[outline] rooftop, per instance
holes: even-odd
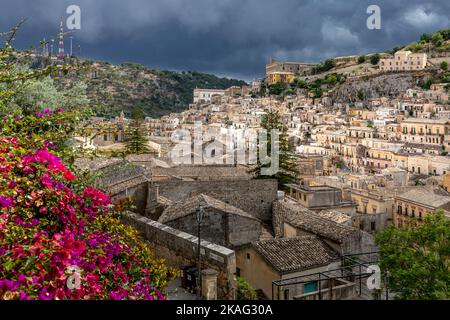
[[[300,236],[302,237],[275,239],[257,242],[252,245],[255,250],[276,270],[281,273],[297,272],[303,270],[326,265],[339,259],[338,253],[320,239],[314,236]]]
[[[351,217],[345,214],[335,210],[323,210],[319,212],[316,214],[320,217],[330,220],[339,224],[345,223],[351,220]]]
[[[195,212],[200,206],[204,208],[213,208],[229,214],[239,215],[240,216],[255,220],[259,220],[258,219],[242,210],[231,205],[211,197],[204,194],[200,194],[189,198],[185,200],[174,203],[165,210],[157,222],[166,223],[189,215]]]
[[[322,217],[302,206],[293,200],[285,199],[285,200],[277,202],[285,207],[290,211],[283,217],[273,219],[279,223],[281,219],[292,226],[306,231],[327,239],[341,243],[350,236],[360,232],[360,231],[350,226],[343,225]],[[275,230],[279,230],[282,226],[278,225],[279,226],[274,225]]]
[[[311,192],[326,191],[339,190],[337,189],[326,185],[316,186],[307,186],[295,184],[286,184],[287,187],[297,190],[307,192]]]
[[[92,157],[84,157],[82,158],[77,158],[75,161],[75,165],[79,168],[83,170],[95,171],[117,164],[121,163],[124,161],[120,158],[114,158]]]
[[[428,187],[424,187],[420,186],[418,187],[412,187],[408,190],[403,193],[401,193],[396,197],[403,199],[414,202],[419,203],[431,207],[437,208],[442,207],[450,203],[450,196],[445,195],[444,191],[437,193],[435,189],[431,189]]]

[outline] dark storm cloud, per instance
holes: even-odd
[[[450,1],[394,0],[389,1],[343,0],[336,1],[322,0],[130,0],[65,1],[61,0],[1,0],[0,30],[6,30],[22,17],[28,17],[27,22],[17,40],[21,48],[36,43],[41,39],[57,33],[60,16],[66,17],[65,10],[68,5],[76,4],[81,7],[82,29],[74,35],[74,41],[81,44],[83,56],[116,62],[135,61],[151,66],[179,70],[195,70],[249,79],[264,75],[264,65],[270,57],[289,60],[317,62],[332,56],[376,52],[414,41],[424,32],[431,32],[450,26]],[[381,7],[381,30],[370,30],[366,28],[367,8],[371,3]]]

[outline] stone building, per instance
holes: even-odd
[[[435,145],[443,145],[445,136],[449,134],[450,125],[448,123],[448,119],[429,119],[409,118],[404,120],[400,123],[401,137],[401,141],[405,142]]]
[[[392,222],[394,207],[394,198],[386,193],[388,192],[383,192],[376,190],[364,190],[352,189],[351,194],[352,200],[358,204],[357,213],[353,218],[353,226],[358,228],[367,232],[373,232],[384,229]]]
[[[323,241],[315,236],[299,236],[299,237],[276,239],[257,242],[239,248],[236,253],[236,274],[245,278],[254,288],[263,292],[266,297],[273,300],[273,281],[293,278],[308,274],[335,269],[340,266],[340,258],[339,254]],[[316,282],[301,284],[283,291],[283,299],[288,300],[295,299],[295,297],[317,291],[318,287]]]
[[[376,251],[376,247],[371,235],[354,227],[337,223],[303,207],[297,203],[289,199],[285,199],[276,201],[273,206],[273,225],[275,237],[290,238],[305,235],[315,235],[324,241],[342,255]]]
[[[333,209],[351,215],[356,214],[356,203],[350,200],[343,199],[342,190],[340,189],[324,185],[321,186],[317,185],[312,185],[308,186],[293,184],[289,184],[285,186],[289,188],[288,197],[296,201],[304,207],[314,211],[321,211],[327,209]]]
[[[442,186],[447,192],[450,192],[450,173],[446,173],[443,177]]]
[[[408,190],[395,196],[395,207],[396,209],[394,217],[394,224],[399,227],[406,225],[415,225],[422,222],[425,217],[429,214],[433,214],[436,210],[441,209],[448,214],[450,210],[450,194],[442,189],[426,187],[410,187]]]
[[[279,83],[284,84],[288,84],[293,82],[295,78],[295,77],[294,73],[290,72],[282,72],[278,71],[276,72],[272,72],[268,74],[267,81],[269,85],[277,84]]]
[[[276,61],[272,59],[271,63],[267,64],[266,67],[266,77],[269,78],[269,75],[274,73],[277,72],[288,72],[293,74],[294,75],[306,75],[308,72],[315,64],[310,63],[294,62],[286,62]]]
[[[199,89],[195,88],[193,94],[194,97],[193,102],[196,103],[210,103],[214,96],[221,96],[225,95],[225,90],[213,89]]]
[[[395,53],[393,58],[380,59],[379,66],[381,71],[407,71],[420,70],[425,68],[427,64],[427,53],[413,53],[410,51],[406,51],[402,50]]]
[[[201,225],[201,238],[206,240],[226,247],[231,248],[259,240],[261,233],[261,222],[256,218],[240,209],[226,203],[203,194],[198,195],[171,205],[165,210],[159,219],[158,222],[168,225],[174,228],[191,234],[196,235],[198,230],[197,211],[201,207],[203,210],[203,217]]]

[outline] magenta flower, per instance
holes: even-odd
[[[18,184],[18,183],[14,181],[10,181],[8,184],[8,188],[10,189],[14,189]]]
[[[0,196],[0,207],[8,208],[13,206],[14,205],[14,201],[12,197],[8,197]]]

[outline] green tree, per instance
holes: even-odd
[[[145,117],[142,109],[138,107],[134,107],[132,111],[132,119],[128,129],[126,133],[125,142],[125,154],[141,154],[150,152],[148,145],[148,140],[145,134],[143,125],[143,121]]]
[[[304,89],[308,88],[308,85],[306,81],[302,80],[296,78],[294,81],[294,84],[299,88]]]
[[[269,93],[272,95],[279,95],[288,87],[284,84],[280,83],[276,83],[276,84],[269,85]]]
[[[12,102],[13,105],[18,106],[27,114],[40,111],[46,108],[53,110],[57,108],[61,99],[61,97],[54,85],[53,79],[49,76],[42,79],[33,79],[26,81],[24,85],[18,90]]]
[[[364,55],[362,55],[358,57],[358,64],[361,64],[365,62],[366,60],[366,56]]]
[[[87,93],[87,85],[81,81],[77,81],[71,88],[60,91],[60,98],[59,105],[60,105],[69,110],[80,110],[89,106],[90,104],[90,100],[87,96],[86,91]]]
[[[325,83],[332,85],[334,85],[338,82],[338,78],[336,74],[328,74],[325,78]]]
[[[245,279],[241,277],[237,277],[237,300],[257,300],[257,295],[255,290]]]
[[[267,155],[272,155],[272,147],[271,143],[272,135],[271,130],[278,130],[279,134],[279,152],[278,157],[279,165],[279,169],[274,175],[261,175],[261,168],[269,168],[273,165],[270,161],[266,164],[262,164],[259,158],[256,167],[250,170],[250,172],[255,174],[259,178],[273,178],[278,180],[279,184],[283,185],[289,183],[295,182],[298,174],[297,163],[295,155],[290,151],[286,126],[282,124],[280,113],[276,110],[269,110],[266,115],[264,115],[261,121],[261,127],[267,131]],[[258,155],[259,153],[259,145],[262,141],[258,141]]]
[[[145,115],[143,111],[140,107],[134,106],[131,112],[131,118],[133,121],[141,123],[145,118]]]
[[[432,35],[425,33],[423,33],[420,37],[420,39],[421,41],[430,42],[432,38]]]
[[[442,61],[440,64],[440,68],[445,71],[448,69],[448,62],[446,61]]]
[[[331,69],[336,66],[336,62],[335,59],[326,59],[324,63],[320,63],[314,66],[311,70],[311,74],[317,74],[323,72],[329,71]]]
[[[363,91],[362,90],[358,90],[357,95],[358,99],[360,100],[364,100],[365,96]]]
[[[336,61],[333,59],[327,59],[324,63],[324,70],[322,71],[327,71],[331,69],[336,66]]]
[[[379,54],[375,54],[370,57],[370,61],[372,65],[377,65],[380,60],[380,56]]]
[[[384,272],[388,271],[388,285],[391,290],[396,293],[398,299],[450,299],[450,274],[449,270],[450,254],[450,220],[445,217],[443,210],[439,210],[434,214],[427,214],[424,223],[413,227],[406,227],[398,228],[391,226],[376,234],[376,240],[380,253],[380,267]]]
[[[431,41],[432,41],[433,44],[437,47],[441,46],[444,40],[444,39],[441,33],[438,32],[434,34]]]
[[[25,20],[23,20],[9,31],[0,33],[0,40],[5,44],[0,47],[0,115],[11,111],[11,103],[19,91],[23,88],[27,86],[28,81],[31,81],[44,78],[50,75],[65,74],[67,73],[68,69],[66,65],[58,66],[50,65],[44,68],[32,69],[22,67],[29,62],[30,58],[29,52],[23,51],[18,53],[11,44]]]
[[[445,41],[450,40],[450,29],[445,29],[438,31],[442,36]]]
[[[428,79],[424,81],[422,80],[420,80],[418,84],[421,88],[425,90],[429,90],[430,89],[432,84],[433,84],[433,80],[432,79]]]
[[[266,94],[267,88],[265,83],[261,83],[259,90],[259,96],[264,97]]]

